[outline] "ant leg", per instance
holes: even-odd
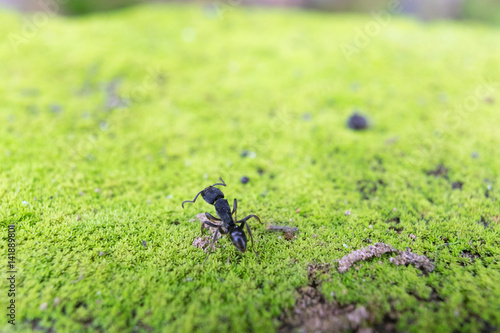
[[[248,220],[253,217],[259,221],[259,223],[263,224],[262,223],[262,222],[258,216],[256,215],[250,215],[248,216],[243,219],[239,221],[237,221],[238,223],[242,222],[246,222]]]
[[[219,218],[214,217],[214,216],[207,212],[206,211],[205,215],[207,218],[208,219],[213,222],[220,222],[223,221]]]
[[[252,244],[252,250],[255,254],[260,261],[260,259],[257,251],[255,251],[254,244],[253,236],[251,232],[250,228],[247,222],[245,221],[243,221],[240,227],[243,228],[243,225],[245,225],[248,232],[250,236]]]
[[[213,247],[215,247],[215,242],[216,244],[218,234],[219,232],[220,226],[219,226],[214,234],[214,236],[210,245],[209,252],[204,262],[203,263],[203,267],[204,265],[208,259],[212,251]]]
[[[211,185],[213,186],[217,186],[218,185],[222,186],[226,186],[226,185],[222,178],[220,176],[219,180],[220,179],[222,183],[218,183]]]
[[[206,221],[205,220],[205,224],[208,224],[213,227],[220,227],[219,233],[220,232],[222,234],[227,234],[227,230],[225,229],[224,228],[222,224],[215,224],[209,223]],[[222,222],[222,220],[213,216],[209,213],[206,212],[205,215],[210,221],[215,222]]]
[[[231,214],[234,214],[234,220],[237,221],[237,199],[234,199],[233,208],[233,210]]]
[[[187,203],[195,203],[195,200],[196,202],[198,196],[203,192],[203,190],[199,192],[192,201],[188,200],[182,202],[181,206],[183,207],[181,208],[184,208],[184,204]]]
[[[203,221],[201,224],[201,236],[203,236],[203,232],[205,228],[204,227],[205,224],[211,227],[218,228],[219,228],[219,225],[215,224],[212,223],[207,221]]]

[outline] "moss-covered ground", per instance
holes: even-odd
[[[361,326],[416,332],[490,332],[500,329],[500,167],[500,95],[500,34],[498,29],[464,23],[425,23],[395,17],[365,41],[357,35],[375,22],[371,16],[339,16],[307,12],[232,8],[228,5],[220,18],[202,7],[150,6],[79,18],[47,18],[0,12],[0,157],[0,216],[2,223],[2,309],[7,305],[7,225],[14,224],[17,232],[16,326],[9,325],[3,314],[0,331],[110,332],[145,331],[176,332],[270,332],[285,328],[279,319],[293,308],[299,289],[309,284],[307,267],[312,264],[330,264],[314,284],[331,304],[365,306],[372,317]],[[201,200],[182,209],[180,204],[220,178],[226,180],[225,197],[239,199],[239,216],[257,213],[265,223],[299,227],[298,237],[289,241],[251,221],[261,261],[250,252],[240,255],[225,236],[203,268],[204,252],[191,244],[200,231],[199,222],[190,222],[199,212],[215,213],[213,207]],[[380,241],[436,259],[434,272],[426,275],[413,266],[394,266],[386,255],[339,274],[335,261],[352,251]],[[353,132],[345,123],[355,109],[369,118],[370,129]],[[249,184],[239,182],[242,176],[250,177]]]

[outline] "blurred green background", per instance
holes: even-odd
[[[404,14],[413,15],[425,20],[442,19],[476,20],[494,24],[500,23],[500,0],[400,0],[395,0],[391,2],[402,4]],[[377,0],[215,0],[211,1],[201,1],[208,6],[244,5],[279,6],[290,6],[320,10],[331,11],[369,12],[386,7],[391,1]],[[69,15],[81,15],[99,11],[107,11],[147,2],[170,2],[162,0],[47,0],[0,0],[0,5],[31,11],[40,9],[44,3],[57,3],[60,7],[60,12]]]

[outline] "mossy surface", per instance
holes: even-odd
[[[307,12],[230,8],[219,18],[199,7],[151,6],[79,18],[52,18],[16,45],[12,34],[23,34],[23,20],[16,14],[0,12],[0,120],[0,215],[3,229],[0,253],[6,253],[7,224],[16,224],[18,279],[16,327],[7,324],[3,315],[1,331],[53,330],[57,332],[100,331],[220,332],[239,331],[271,332],[280,328],[279,315],[294,305],[297,289],[308,284],[308,264],[331,264],[319,289],[329,300],[366,307],[374,317],[368,328],[391,321],[400,332],[493,331],[500,328],[500,177],[500,109],[500,35],[497,29],[448,23],[425,24],[396,17],[351,58],[345,58],[345,46],[374,19],[367,16],[337,16]],[[225,236],[204,267],[205,253],[191,244],[200,231],[199,222],[189,222],[197,213],[215,210],[201,199],[183,209],[180,204],[221,177],[229,184],[223,190],[229,200],[239,199],[239,216],[257,213],[264,222],[299,227],[297,238],[289,241],[251,221],[260,261],[250,252],[240,255]],[[352,251],[381,241],[437,260],[435,271],[427,276],[414,267],[393,266],[386,255],[339,275],[334,262]],[[364,131],[351,131],[345,123],[355,108],[369,117],[370,128]],[[0,300],[3,307],[9,300],[2,290]],[[245,175],[251,180],[245,186],[239,179]]]

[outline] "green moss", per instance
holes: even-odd
[[[308,263],[329,263],[371,242],[384,242],[434,258],[438,244],[457,243],[438,248],[435,272],[426,277],[413,267],[394,267],[385,257],[339,275],[334,268],[320,289],[329,298],[332,291],[339,302],[365,304],[381,323],[387,313],[395,313],[400,331],[479,331],[486,327],[500,327],[499,172],[500,135],[499,124],[500,40],[497,30],[446,23],[424,24],[395,18],[357,54],[346,60],[343,49],[372,18],[296,12],[230,9],[219,19],[197,7],[154,6],[76,19],[51,18],[30,36],[23,35],[24,21],[12,13],[0,13],[0,62],[0,108],[1,126],[0,157],[0,213],[5,236],[8,224],[14,223],[18,229],[17,331],[54,327],[58,331],[188,331],[272,331],[279,327],[278,315],[294,304],[296,288],[306,285]],[[197,213],[214,209],[202,201],[182,209],[180,204],[222,176],[229,186],[223,190],[229,199],[239,198],[239,216],[256,213],[266,222],[300,227],[297,239],[289,242],[252,222],[261,261],[250,253],[239,255],[226,237],[204,267],[205,253],[191,244],[200,231],[198,222],[189,222]],[[362,133],[349,130],[344,124],[354,108],[369,116],[372,127]],[[426,174],[442,163],[449,170],[446,176],[436,177]],[[398,233],[386,221],[399,216]],[[256,158],[240,157],[243,149],[255,152]],[[452,182],[463,182],[462,190],[452,188]],[[251,181],[244,186],[238,180],[247,175]],[[7,304],[6,294],[1,291],[1,304]],[[13,329],[2,321],[2,331]],[[476,257],[473,263],[464,253]]]

